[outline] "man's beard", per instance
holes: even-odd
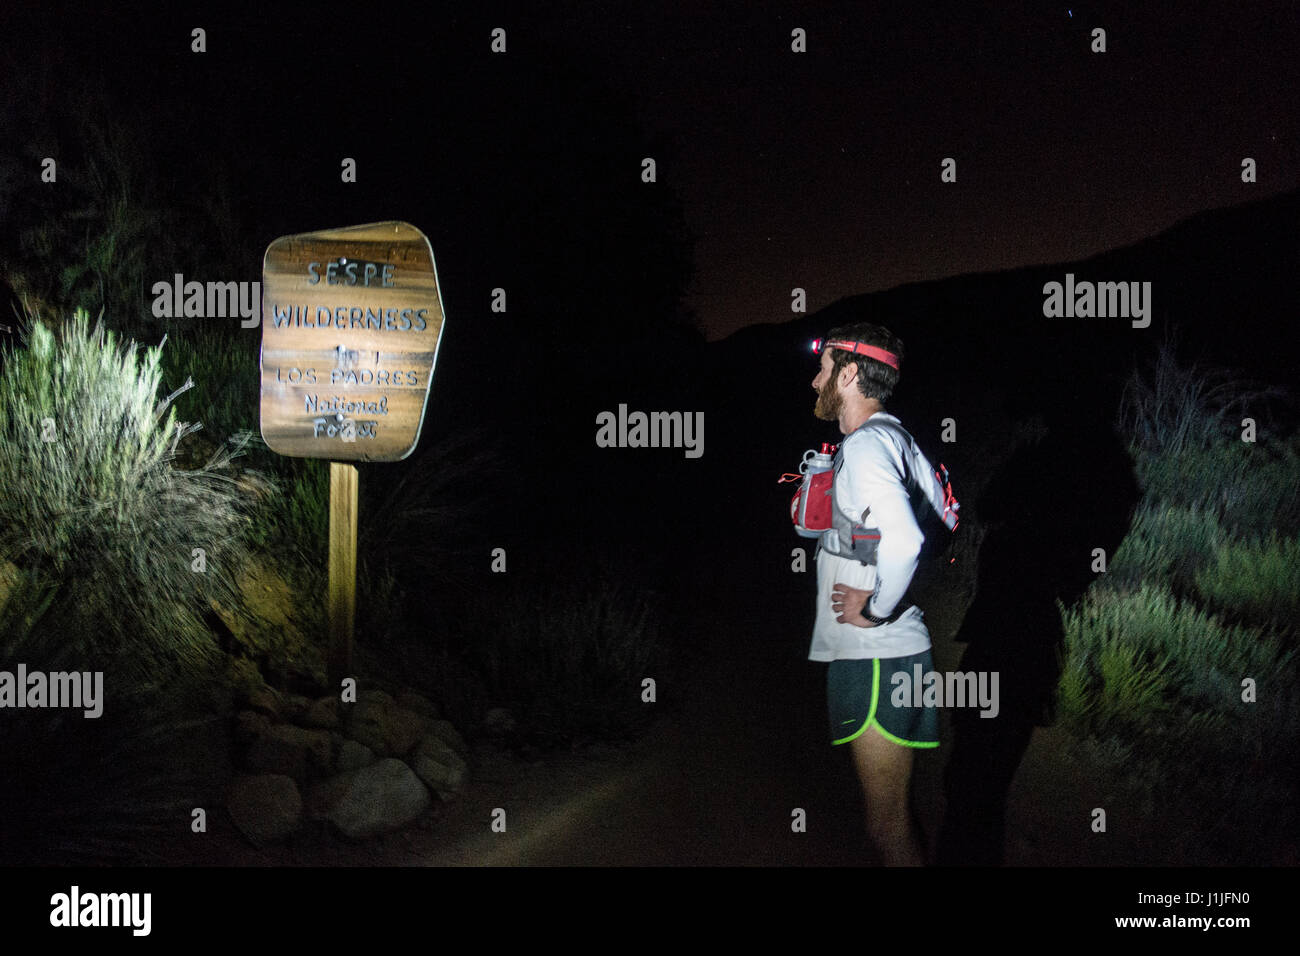
[[[820,420],[831,421],[838,421],[843,405],[843,399],[838,390],[835,379],[831,377],[819,392],[814,411],[814,415]]]

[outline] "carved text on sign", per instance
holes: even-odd
[[[406,223],[381,223],[281,238],[267,249],[263,281],[262,430],[269,447],[282,454],[349,460],[398,460],[409,454],[418,439],[444,321],[431,248],[422,233]]]

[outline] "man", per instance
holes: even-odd
[[[814,413],[820,419],[837,422],[845,438],[837,454],[833,493],[835,525],[819,538],[817,612],[809,659],[828,663],[828,696],[832,743],[849,745],[864,794],[867,832],[887,865],[923,865],[923,855],[910,814],[910,782],[914,749],[937,747],[938,716],[934,707],[894,707],[892,675],[901,672],[910,678],[917,662],[924,673],[932,670],[931,641],[920,610],[905,599],[925,539],[916,522],[907,482],[910,440],[896,418],[883,409],[899,378],[904,344],[886,328],[863,323],[831,330],[825,341],[813,387],[818,396]]]

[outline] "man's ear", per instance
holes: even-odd
[[[848,362],[841,371],[839,376],[841,387],[848,389],[852,385],[858,374],[858,368],[855,362]]]

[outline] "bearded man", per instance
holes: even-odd
[[[817,392],[816,417],[837,423],[845,438],[836,455],[833,489],[833,526],[821,535],[817,556],[818,598],[809,660],[828,663],[828,703],[833,745],[849,745],[864,795],[867,832],[886,865],[923,865],[924,856],[911,815],[910,784],[915,750],[938,747],[937,709],[909,700],[910,706],[895,706],[892,676],[901,672],[910,678],[917,663],[925,674],[932,671],[931,640],[920,610],[906,598],[924,539],[913,512],[907,478],[913,443],[897,418],[884,411],[900,375],[904,344],[887,329],[867,322],[830,330],[820,355],[820,369],[811,386]]]

